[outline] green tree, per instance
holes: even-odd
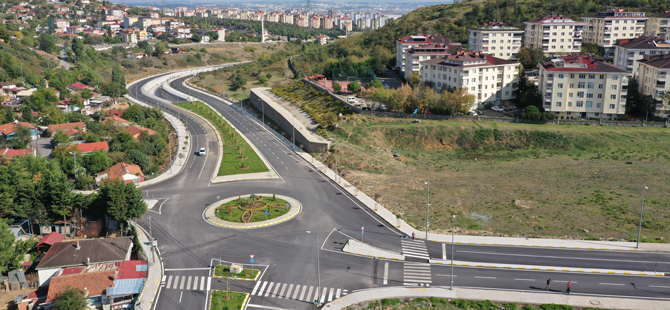
[[[61,145],[65,145],[70,142],[70,138],[69,135],[62,131],[59,131],[53,135],[53,144],[56,146]]]
[[[121,85],[125,88],[126,84],[126,80],[125,75],[120,67],[117,65],[112,68],[112,76],[111,81],[115,83],[117,83]]]
[[[140,167],[142,171],[148,171],[146,170],[150,167],[151,161],[151,159],[145,154],[138,150],[129,150],[128,155],[129,159],[135,164],[136,164]]]
[[[333,82],[332,85],[334,91],[336,92],[340,92],[342,90],[342,86],[338,83],[337,82]]]
[[[136,219],[146,212],[147,206],[142,197],[142,190],[136,187],[132,182],[127,184],[122,180],[106,180],[99,189],[97,204],[103,207],[105,213],[115,220],[123,222],[129,219]]]
[[[355,82],[352,82],[347,85],[347,89],[352,92],[356,93],[360,92],[361,88],[361,86],[358,82],[354,81]]]
[[[72,42],[72,51],[74,52],[76,59],[81,61],[85,55],[85,48],[84,44],[82,40],[76,37],[75,37]]]
[[[53,53],[58,50],[58,48],[55,44],[53,38],[49,35],[45,33],[44,33],[40,35],[39,40],[39,49],[45,52],[49,53]]]
[[[418,73],[419,72],[414,72],[410,73],[407,79],[408,83],[414,87],[418,86],[420,83],[420,77]]]
[[[639,83],[636,77],[630,77],[628,85],[628,91],[626,99],[626,113],[632,116],[641,118],[645,118],[653,116],[655,112],[656,102],[652,96],[643,94],[639,90]]]
[[[258,78],[258,80],[261,85],[265,85],[265,84],[268,80],[268,78],[264,75],[259,75]]]
[[[158,57],[162,56],[167,49],[167,45],[163,42],[159,42],[154,45],[154,46],[156,53]]]
[[[23,121],[30,123],[33,121],[33,116],[32,114],[33,110],[29,107],[31,106],[25,105],[21,110],[22,114],[21,119],[22,117]]]
[[[100,172],[105,170],[113,164],[113,160],[104,152],[100,151],[94,151],[88,155],[83,157],[84,167],[86,168],[87,172],[92,174]]]
[[[193,42],[197,43],[201,42],[202,39],[200,35],[196,33],[195,35],[194,33],[191,39]]]
[[[15,265],[17,258],[17,254],[15,253],[13,243],[14,245],[15,238],[14,234],[9,230],[7,225],[4,219],[0,219],[0,274],[5,274]]]
[[[367,84],[366,85],[366,89],[377,88],[383,88],[383,82],[382,84],[381,80],[374,80],[374,81]]]
[[[15,133],[9,141],[12,146],[12,148],[17,149],[23,149],[27,148],[32,140],[31,130],[27,127],[22,125],[18,125],[17,131]]]
[[[85,310],[88,304],[88,299],[85,294],[85,292],[78,288],[68,286],[65,291],[59,294],[55,299],[54,304],[54,308],[58,310]]]
[[[82,99],[89,99],[93,96],[93,92],[92,91],[88,89],[84,89],[80,94]]]

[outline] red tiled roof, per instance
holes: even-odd
[[[596,72],[619,73],[628,73],[627,71],[587,55],[583,55],[579,56],[567,56],[561,57],[565,64],[566,65],[573,65],[571,66],[562,66],[556,67],[553,61],[551,61],[538,64],[543,67],[548,71],[569,72]],[[580,67],[576,67],[576,65],[581,65]]]
[[[88,88],[88,86],[82,83],[78,82],[71,84],[67,86],[67,87],[76,91],[80,91],[84,89]]]
[[[421,61],[421,63],[459,67],[475,67],[496,65],[519,64],[516,62],[499,58],[479,52],[475,51],[458,51],[454,54],[451,54],[441,58],[437,58],[424,61]],[[485,63],[462,65],[464,64],[458,64],[448,63],[444,61],[447,59],[462,61],[464,63],[468,62],[472,62],[479,61],[477,62],[485,61]]]
[[[78,128],[85,131],[86,127],[85,123],[83,122],[73,122],[75,123],[71,123],[57,124],[49,125],[49,130],[53,133],[63,130],[64,131],[68,129],[76,129]]]
[[[85,154],[88,153],[98,150],[108,151],[109,147],[106,141],[101,141],[103,142],[86,143],[73,145],[72,147],[75,147]]]
[[[119,123],[127,125],[129,125],[129,122],[126,120],[122,118],[115,115],[111,116],[109,116],[102,122],[105,123],[110,122],[115,123]]]
[[[58,242],[60,242],[64,240],[66,236],[57,232],[52,232],[45,236],[37,243],[35,247],[37,247],[43,244],[52,245]]]
[[[139,166],[135,164],[130,164],[123,162],[119,162],[106,170],[97,174],[101,175],[106,174],[108,178],[113,180],[115,179],[119,179],[123,177],[123,175],[128,174],[144,176]]]
[[[157,133],[153,130],[137,125],[131,125],[133,126],[126,127],[125,130],[127,132],[134,136],[135,135],[144,131],[146,131],[150,134],[148,135],[153,135]]]
[[[94,297],[104,295],[108,287],[113,287],[116,270],[110,270],[101,272],[58,276],[53,276],[50,281],[49,289],[46,301],[48,303],[52,302],[63,292],[69,287],[74,287],[82,290],[87,289],[89,297]]]
[[[0,133],[7,135],[11,134],[18,130],[19,126],[22,126],[27,127],[31,129],[37,129],[29,123],[25,122],[19,122],[17,123],[10,123],[2,125],[0,125]]]
[[[4,155],[10,158],[12,158],[16,156],[26,156],[31,154],[35,154],[35,149],[29,148],[27,149],[0,149],[0,154]]]
[[[119,262],[119,268],[118,273],[116,279],[128,279],[147,278],[147,267],[141,268],[143,267],[137,268],[142,265],[147,266],[147,261],[139,260],[131,260],[129,261],[123,261]],[[142,271],[138,271],[139,268]]]

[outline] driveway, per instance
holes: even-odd
[[[51,156],[50,155],[53,150],[52,142],[53,138],[41,138],[39,139],[31,142],[32,147],[36,149],[37,155],[45,157]]]

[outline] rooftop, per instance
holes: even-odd
[[[552,24],[578,24],[585,25],[585,23],[583,22],[578,22],[573,20],[569,18],[567,18],[562,15],[557,15],[554,14],[550,15],[538,18],[529,21],[523,22],[526,23],[531,23]]]
[[[21,125],[22,126],[27,127],[31,129],[37,129],[29,123],[25,122],[20,122],[16,123],[12,122],[13,123],[3,124],[5,125],[0,125],[0,133],[1,133],[5,135],[9,135],[17,131]]]
[[[642,18],[646,19],[645,12],[628,12],[623,9],[611,9],[593,14],[591,14],[584,17],[599,18]]]
[[[396,41],[399,43],[409,44],[416,43],[438,43],[450,41],[443,36],[432,34],[418,34],[420,35],[406,36]]]
[[[623,48],[630,49],[665,49],[670,50],[670,41],[667,41],[658,37],[647,37],[643,36],[638,38],[630,39],[619,39],[615,45]]]
[[[518,64],[518,63],[510,60],[506,60],[489,55],[476,51],[459,51],[454,54],[451,54],[444,57],[423,61],[420,63],[449,66],[462,67],[476,67],[489,66],[513,64]]]
[[[625,70],[617,67],[611,64],[604,62],[600,59],[595,58],[588,55],[577,55],[573,56],[564,56],[559,58],[555,58],[549,61],[538,64],[548,71],[567,72],[587,72],[610,73],[615,73],[630,74]]]
[[[489,23],[486,23],[482,26],[476,29],[468,29],[471,30],[475,30],[496,31],[523,31],[518,28],[506,25],[506,24],[500,21],[493,21]]]
[[[51,277],[46,302],[53,302],[57,296],[63,292],[69,287],[75,287],[88,292],[88,296],[93,297],[105,295],[108,288],[113,286],[117,268],[116,264],[101,264],[99,265],[93,265],[86,267],[68,268],[60,270],[57,274]]]
[[[102,175],[107,174],[108,179],[120,179],[123,175],[128,174],[144,176],[139,166],[135,164],[130,164],[123,162],[119,162],[106,170],[98,174]]]
[[[70,129],[85,129],[86,127],[85,123],[83,122],[73,122],[75,123],[71,123],[57,124],[49,125],[49,130],[51,133],[55,133],[62,130],[64,131]]]
[[[38,264],[37,269],[44,269],[71,266],[81,266],[89,263],[97,263],[123,261],[129,253],[132,246],[132,237],[119,237],[115,238],[93,239],[87,239],[76,241],[60,242],[53,244],[51,248]],[[79,243],[79,249],[76,248]]]
[[[61,234],[57,232],[52,232],[42,238],[36,245],[35,247],[38,247],[43,244],[50,245],[52,245],[56,243],[61,242],[65,239],[65,235]]]
[[[661,55],[645,55],[643,59],[638,62],[643,63],[649,66],[650,66],[661,69],[670,69],[670,54],[665,54]]]
[[[85,143],[73,145],[72,147],[74,147],[78,149],[84,154],[93,152],[99,150],[106,151],[110,150],[106,141],[101,142]]]
[[[144,131],[146,131],[150,134],[148,135],[153,135],[157,133],[154,130],[137,125],[133,125],[128,127],[127,126],[124,130],[132,135],[140,134]]]

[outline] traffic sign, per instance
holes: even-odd
[[[250,258],[253,259],[255,255],[250,255]]]
[[[290,205],[288,202],[286,206],[289,207]]]
[[[250,259],[250,263],[254,263],[256,261],[253,259],[254,258]]]
[[[265,211],[266,216],[268,214],[270,213],[267,211]]]

